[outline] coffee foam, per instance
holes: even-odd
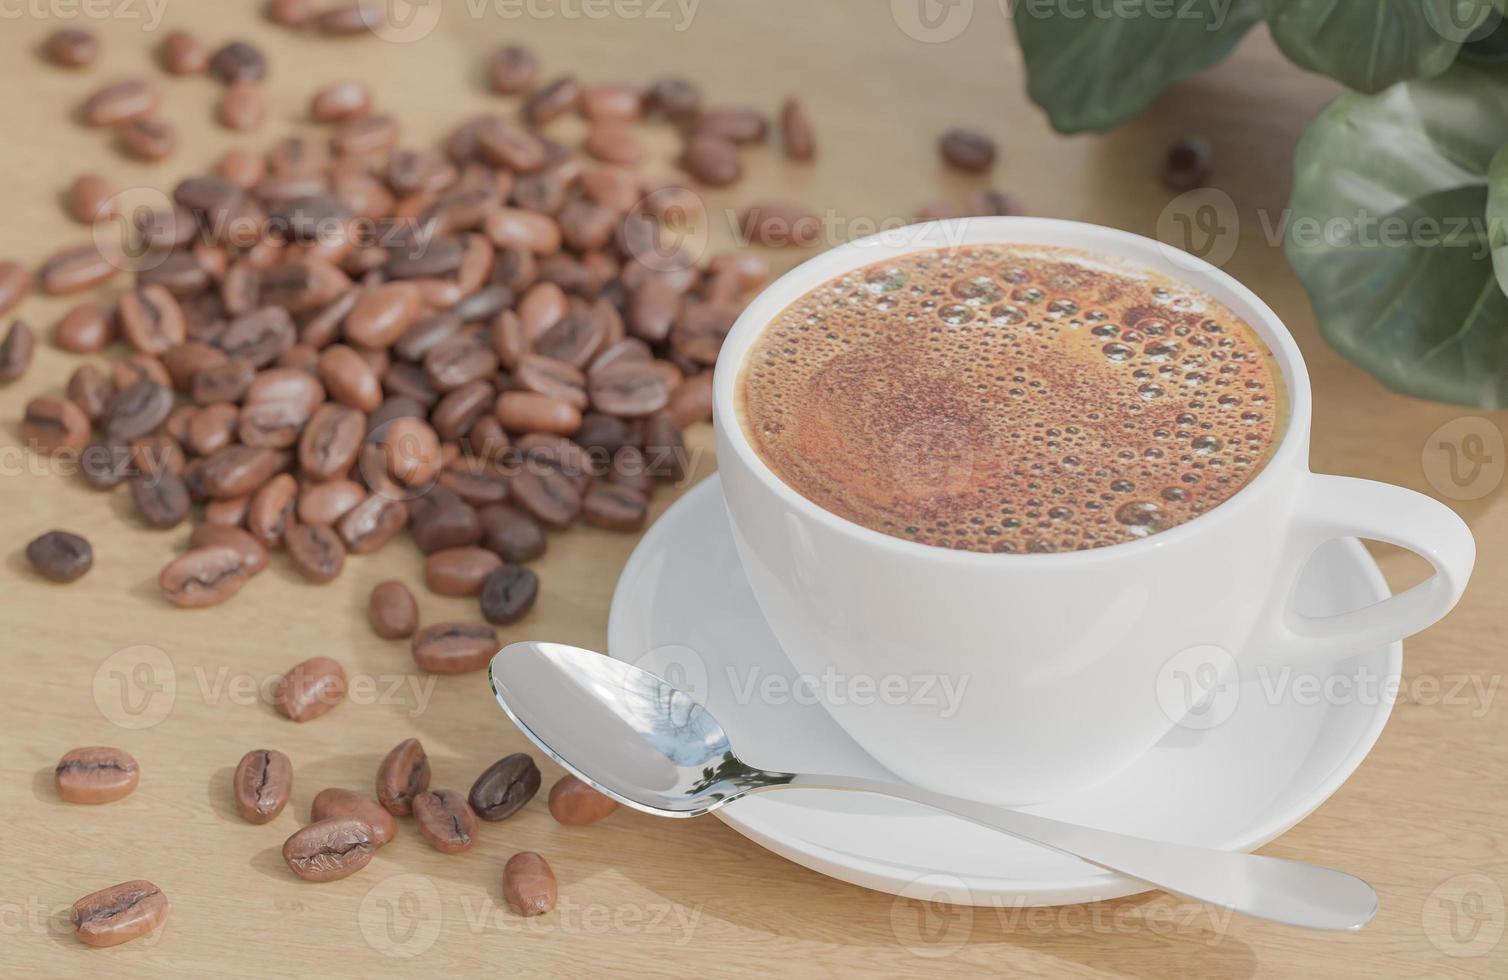
[[[826,510],[888,535],[943,547],[990,552],[1050,552],[1089,549],[1136,539],[1185,522],[1227,500],[1261,470],[1282,428],[1283,393],[1271,355],[1246,323],[1218,302],[1151,271],[1066,249],[977,246],[919,252],[861,269],[820,286],[793,303],[765,329],[745,358],[739,385],[741,423],[757,452],[786,483]]]

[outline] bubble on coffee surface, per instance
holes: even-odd
[[[1188,521],[1227,500],[1261,470],[1279,433],[1284,399],[1271,355],[1244,322],[1213,299],[1142,268],[1062,248],[977,246],[919,252],[857,270],[814,289],[785,309],[756,341],[746,358],[740,383],[741,423],[759,454],[784,481],[824,509],[888,535],[942,547],[989,552],[1041,553],[1089,549],[1142,538]]]

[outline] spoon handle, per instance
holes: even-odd
[[[1284,859],[1163,842],[1076,825],[1015,810],[947,796],[918,788],[853,777],[798,775],[787,787],[855,790],[909,800],[1049,848],[1179,895],[1262,919],[1320,930],[1354,930],[1368,922],[1379,908],[1376,892],[1365,881],[1341,871]]]

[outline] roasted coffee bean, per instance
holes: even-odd
[[[1198,137],[1184,137],[1174,143],[1167,152],[1160,171],[1160,179],[1164,186],[1173,191],[1188,191],[1203,185],[1208,178],[1213,166],[1213,150],[1208,141]]]
[[[299,28],[308,25],[314,16],[310,0],[270,0],[266,7],[266,16],[273,23],[287,27]]]
[[[449,490],[438,488],[414,501],[413,511],[412,536],[420,551],[429,555],[448,549],[476,545],[482,538],[482,525],[476,510]]]
[[[490,82],[494,92],[503,95],[511,95],[526,91],[535,79],[539,66],[538,59],[529,49],[515,45],[496,50],[489,55],[487,65]]]
[[[596,372],[590,377],[589,390],[592,406],[597,410],[608,414],[632,418],[645,417],[661,410],[668,403],[670,392],[665,373],[657,368],[653,362],[627,362],[617,364]]]
[[[326,882],[342,879],[364,868],[370,861],[378,846],[371,828],[359,818],[347,816],[327,818],[303,827],[288,838],[282,849],[284,860],[293,872],[305,881]]]
[[[534,852],[519,852],[511,857],[505,866],[503,878],[503,889],[506,901],[517,915],[529,917],[548,913],[554,909],[557,901],[557,883],[552,869],[543,857]]]
[[[417,665],[426,672],[440,674],[461,674],[483,669],[499,648],[496,630],[484,623],[449,622],[436,624],[421,629],[414,637],[411,644],[411,653]]]
[[[261,83],[243,80],[232,83],[222,96],[216,110],[217,119],[224,128],[236,131],[250,131],[259,128],[267,117],[267,107]]]
[[[713,409],[712,384],[713,373],[709,371],[689,378],[672,390],[666,408],[667,413],[676,426],[683,430],[693,423],[711,421]]]
[[[106,254],[96,245],[92,244],[61,251],[52,255],[42,265],[37,276],[39,288],[45,294],[51,296],[68,295],[95,288],[114,276],[119,270],[118,262]]]
[[[210,498],[221,499],[239,497],[254,493],[285,465],[285,455],[271,449],[251,447],[243,445],[230,445],[207,458],[203,475],[205,489]]]
[[[272,705],[283,715],[296,722],[306,722],[324,715],[345,699],[347,687],[346,673],[338,662],[328,657],[316,656],[300,663],[287,672],[279,681],[272,697]]]
[[[555,470],[536,465],[526,467],[511,479],[509,491],[510,502],[536,520],[549,527],[560,529],[570,526],[580,512],[581,504],[580,493],[571,480]]]
[[[297,481],[289,474],[283,473],[273,477],[253,495],[247,509],[246,522],[248,530],[258,542],[269,549],[282,546],[284,536],[293,516],[298,489]]]
[[[86,124],[98,127],[112,127],[145,118],[157,110],[160,104],[160,94],[148,83],[138,79],[134,79],[110,85],[96,91],[84,103],[82,114]]]
[[[240,402],[257,376],[255,367],[243,359],[232,358],[224,364],[199,371],[190,381],[189,393],[192,400],[201,405]]]
[[[453,442],[461,438],[470,430],[477,419],[491,411],[494,400],[494,389],[489,382],[478,380],[459,387],[446,394],[434,407],[430,421],[441,440]]]
[[[345,544],[333,528],[319,525],[295,524],[284,529],[283,543],[296,570],[308,580],[321,585],[337,578],[343,568],[346,555]]]
[[[673,481],[682,481],[686,475],[687,458],[681,433],[667,414],[661,413],[646,419],[644,430],[643,453],[648,470],[659,479]]]
[[[207,47],[196,36],[180,31],[175,31],[168,34],[163,42],[160,54],[163,67],[169,74],[183,76],[203,73],[208,69],[210,55]]]
[[[583,116],[590,121],[630,121],[642,118],[645,110],[643,94],[637,86],[620,83],[611,83],[588,86],[582,90],[580,108]]]
[[[335,37],[341,37],[361,35],[382,25],[383,12],[380,6],[374,5],[367,0],[355,2],[333,7],[316,15],[314,19],[315,26],[321,33]]]
[[[317,311],[336,301],[351,288],[350,279],[336,267],[321,259],[310,257],[298,262],[276,266],[263,272],[260,283],[260,296],[263,303],[281,307],[292,314],[300,315]]]
[[[206,264],[217,262],[210,255],[220,256],[224,254],[216,250],[205,249],[203,253],[206,260],[191,252],[176,252],[149,268],[141,269],[137,275],[138,288],[155,285],[165,289],[176,298],[189,298],[205,292],[211,284],[211,273]],[[187,329],[187,320],[185,315],[185,333]]]
[[[396,817],[412,815],[412,804],[415,797],[429,788],[431,775],[427,756],[420,741],[413,737],[401,742],[390,751],[379,766],[376,782],[377,797],[383,808]]]
[[[234,438],[237,430],[238,410],[234,405],[226,403],[215,403],[198,410],[189,422],[185,441],[193,452],[202,456],[208,456],[230,444]]]
[[[332,526],[367,497],[367,492],[360,484],[349,480],[335,480],[314,484],[304,488],[300,494],[296,512],[299,521],[308,524]]]
[[[127,442],[149,434],[157,429],[167,418],[173,408],[173,396],[169,387],[150,380],[142,380],[114,393],[104,411],[106,434],[112,441]]]
[[[551,814],[557,822],[570,826],[581,826],[598,822],[613,813],[620,806],[617,802],[593,788],[575,776],[567,774],[553,785],[548,796],[548,806]]]
[[[321,89],[313,96],[310,106],[310,117],[319,123],[341,123],[365,116],[371,109],[371,94],[367,84],[360,82],[348,81],[331,85]]]
[[[361,413],[347,406],[334,403],[325,403],[316,408],[306,425],[299,442],[298,455],[300,468],[311,479],[318,481],[336,478],[346,473],[355,461],[366,433],[365,418]]]
[[[635,166],[642,161],[644,154],[643,146],[633,128],[627,123],[615,121],[602,121],[592,125],[583,143],[583,148],[588,155],[603,162],[623,166]]]
[[[478,328],[465,328],[436,345],[424,357],[425,376],[436,391],[444,393],[474,382],[492,377],[498,371],[499,361],[487,335]]]
[[[83,411],[70,400],[44,396],[31,399],[26,406],[22,422],[22,435],[24,443],[39,453],[79,452],[85,445],[90,435],[90,423]]]
[[[687,80],[676,77],[662,77],[651,84],[646,94],[646,105],[649,110],[660,114],[674,121],[684,121],[695,117],[700,108],[701,96],[699,90]]]
[[[233,41],[216,51],[208,63],[208,69],[215,78],[227,85],[237,81],[261,81],[267,74],[268,68],[266,58],[259,49],[244,41]]]
[[[673,351],[690,360],[709,366],[715,364],[724,339],[741,311],[731,303],[687,303],[673,329],[671,338]]]
[[[421,834],[436,850],[449,854],[459,853],[468,849],[474,844],[478,827],[476,816],[464,797],[457,791],[443,789],[422,791],[413,798],[412,807],[417,826]]]
[[[533,126],[540,126],[578,108],[580,97],[580,87],[574,78],[565,75],[531,94],[525,103],[523,111],[525,119]]]
[[[246,405],[238,417],[236,436],[244,446],[254,448],[286,449],[297,441],[308,416],[301,406],[284,402],[269,402]]]
[[[70,803],[97,804],[116,801],[130,794],[137,787],[139,779],[139,765],[130,754],[119,748],[96,746],[71,750],[62,757],[55,767],[55,786],[60,797]]]
[[[94,364],[82,364],[70,377],[66,390],[68,398],[79,407],[90,421],[99,420],[103,415],[114,391],[112,382]]]
[[[93,34],[82,29],[64,28],[50,34],[43,45],[43,51],[47,58],[55,64],[63,67],[76,68],[87,67],[97,59],[99,52],[99,42]]]
[[[251,573],[246,559],[241,550],[227,545],[196,547],[166,565],[159,577],[160,590],[167,601],[182,608],[198,608],[216,605],[233,597],[245,583]]]
[[[318,822],[338,818],[353,818],[366,824],[371,830],[373,843],[379,848],[386,845],[396,836],[397,829],[396,820],[377,801],[354,791],[338,788],[326,788],[316,795],[311,806],[311,821]]]
[[[682,298],[669,281],[662,277],[655,276],[648,279],[632,295],[626,318],[627,326],[634,336],[650,343],[659,343],[665,340],[681,309]]]
[[[187,340],[186,325],[182,310],[174,296],[163,285],[151,284],[123,295],[119,302],[119,319],[121,331],[128,343],[137,350],[150,354],[159,355]]]
[[[291,760],[283,753],[277,750],[259,749],[246,753],[236,767],[233,778],[233,798],[238,812],[246,821],[258,825],[268,823],[277,817],[288,803],[292,788],[293,774]]]
[[[256,374],[244,397],[245,405],[253,405],[263,403],[286,403],[294,405],[303,413],[312,413],[325,399],[324,389],[313,373],[297,369],[280,367],[268,369]]]
[[[68,214],[78,223],[89,226],[116,216],[115,188],[103,177],[96,174],[84,174],[75,179],[70,186],[66,196]]]
[[[769,120],[763,112],[750,107],[723,107],[703,110],[696,117],[695,130],[696,135],[711,135],[739,144],[762,142],[766,139],[769,128]]]
[[[418,608],[411,592],[402,582],[390,580],[381,583],[372,590],[368,603],[369,620],[375,632],[384,639],[408,638],[418,629]]]
[[[337,153],[343,156],[362,156],[378,154],[393,148],[399,140],[399,126],[392,117],[383,115],[371,115],[352,120],[340,125],[335,134],[333,143]]]
[[[541,785],[541,774],[532,757],[525,753],[515,753],[498,760],[480,775],[472,786],[467,799],[476,816],[490,822],[498,822],[506,819],[518,811],[534,797]]]
[[[118,127],[118,137],[121,148],[127,155],[138,160],[154,162],[166,159],[176,151],[179,139],[176,127],[165,121],[153,117],[127,122]]]
[[[494,462],[478,457],[459,455],[442,470],[437,479],[437,484],[450,490],[472,507],[481,507],[501,503],[507,500],[509,475]],[[489,415],[488,420],[496,421]]]
[[[506,431],[514,433],[542,432],[560,435],[570,435],[579,429],[582,420],[581,411],[569,402],[528,391],[506,391],[498,396],[495,408],[496,416]]]
[[[421,420],[406,418],[393,420],[377,437],[376,442],[381,449],[386,470],[389,476],[403,485],[411,487],[425,487],[437,474],[441,465],[441,447],[437,436],[432,428]]]
[[[54,582],[67,583],[77,580],[91,569],[93,558],[92,548],[87,540],[80,536],[66,531],[54,530],[37,537],[27,545],[26,555],[33,568],[42,576]]]
[[[75,936],[82,944],[93,947],[110,947],[120,945],[156,930],[165,922],[169,905],[166,898],[157,886],[146,880],[132,880],[91,893],[76,901],[69,912]]]
[[[483,530],[481,545],[499,555],[505,562],[516,563],[533,560],[543,554],[546,548],[546,536],[538,524],[524,512],[512,506],[501,504],[483,508],[478,514]]]
[[[996,144],[990,137],[976,131],[956,128],[945,132],[938,142],[939,150],[945,162],[953,168],[969,172],[982,172],[988,170],[994,163],[996,155]]]
[[[408,508],[402,501],[386,497],[379,493],[373,493],[343,516],[336,527],[337,532],[352,554],[368,554],[378,550],[402,530],[408,520]]]
[[[582,505],[582,516],[585,522],[594,526],[616,531],[632,531],[641,530],[645,523],[648,501],[645,495],[632,487],[614,483],[606,483],[592,487],[584,494]]]
[[[205,526],[217,526],[231,528],[240,526],[244,522],[250,500],[249,496],[219,500],[211,500],[205,503],[203,515]],[[191,498],[195,496],[194,491],[190,489]]]
[[[30,291],[32,284],[32,276],[26,267],[15,261],[0,261],[0,315],[4,315],[14,308]]]
[[[457,547],[438,551],[428,556],[425,565],[425,582],[428,589],[436,594],[457,597],[470,597],[480,595],[484,582],[493,571],[501,567],[502,561],[494,552],[478,547]]]
[[[142,472],[131,481],[131,493],[137,513],[148,526],[158,529],[171,529],[182,523],[189,515],[192,505],[187,487],[181,477],[169,470],[155,472]]]
[[[35,337],[30,327],[25,321],[15,320],[4,338],[0,343],[0,385],[17,380],[27,372],[33,357],[35,348]]]
[[[248,575],[256,575],[266,568],[268,561],[268,550],[249,532],[238,526],[229,526],[212,523],[201,523],[195,527],[189,541],[190,551],[215,547],[228,547],[238,552]]]
[[[417,286],[409,282],[392,282],[362,293],[345,321],[344,334],[352,343],[369,348],[386,348],[395,343],[414,322],[422,310],[422,295]]]
[[[714,135],[699,135],[691,138],[687,143],[681,159],[681,164],[694,179],[709,186],[724,186],[734,183],[742,174],[742,165],[738,157],[737,147],[730,141]]]
[[[112,445],[96,440],[86,445],[79,456],[79,469],[81,477],[94,489],[107,490],[118,486],[130,476],[133,454],[128,446]]]
[[[365,413],[375,411],[383,401],[380,381],[368,364],[356,351],[344,345],[336,344],[326,348],[319,354],[318,369],[319,376],[331,398]]]
[[[259,369],[269,365],[297,341],[297,331],[292,319],[286,310],[276,307],[266,307],[233,320],[219,340],[219,347],[231,357],[241,358]]]
[[[480,606],[482,614],[489,622],[499,625],[507,625],[517,622],[532,608],[538,596],[539,580],[534,572],[518,564],[504,564],[492,571],[486,578],[480,592]],[[587,500],[591,499],[590,491]]]
[[[810,120],[801,102],[794,98],[786,100],[782,105],[780,115],[780,127],[782,140],[787,156],[794,160],[805,161],[812,160],[816,154],[815,138]]]

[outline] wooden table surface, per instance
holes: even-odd
[[[7,821],[0,878],[0,957],[9,976],[189,976],[563,974],[724,976],[849,974],[1192,977],[1508,974],[1503,895],[1508,886],[1508,711],[1498,703],[1508,576],[1502,489],[1454,485],[1440,475],[1437,427],[1500,429],[1508,419],[1394,396],[1322,345],[1302,291],[1269,233],[1286,201],[1292,149],[1304,125],[1337,90],[1285,63],[1259,30],[1222,67],[1173,88],[1143,117],[1106,138],[1056,136],[1026,98],[1014,36],[993,0],[977,0],[967,30],[918,31],[906,5],[860,0],[707,0],[685,4],[538,2],[521,18],[522,4],[448,4],[443,22],[412,43],[299,37],[260,21],[252,3],[170,1],[105,3],[13,5],[0,30],[0,255],[31,261],[86,237],[62,216],[57,195],[77,172],[102,170],[123,187],[167,189],[235,145],[261,146],[306,126],[305,99],[318,83],[365,76],[414,144],[429,145],[465,112],[514,108],[484,92],[480,63],[489,47],[514,40],[537,48],[548,68],[593,80],[643,80],[672,69],[697,81],[712,100],[774,107],[801,92],[819,128],[820,162],[793,166],[773,148],[750,152],[745,183],[708,196],[714,242],[733,238],[723,207],[759,196],[799,199],[828,212],[838,241],[876,221],[905,219],[931,199],[961,200],[978,182],[942,172],[933,140],[949,124],[979,126],[1001,139],[996,181],[1033,214],[1088,220],[1151,234],[1171,196],[1153,179],[1162,149],[1179,134],[1205,134],[1217,150],[1216,185],[1235,203],[1240,233],[1228,270],[1259,292],[1289,322],[1308,358],[1315,390],[1314,468],[1389,481],[1448,498],[1478,534],[1478,569],[1463,602],[1446,621],[1407,643],[1403,695],[1375,751],[1337,795],[1264,853],[1337,865],[1376,884],[1383,910],[1360,935],[1318,935],[1242,920],[1215,922],[1199,908],[1160,893],[1039,915],[934,907],[836,882],[776,857],[711,818],[673,825],[624,811],[597,828],[562,828],[548,816],[542,795],[463,856],[440,856],[406,825],[363,873],[335,884],[306,885],[287,872],[278,850],[324,785],[368,788],[379,758],[402,736],[423,738],[439,785],[464,789],[486,764],[525,745],[494,706],[482,675],[433,679],[415,674],[405,646],[376,639],[362,615],[370,586],[392,576],[420,585],[420,554],[405,540],[350,564],[334,585],[305,585],[280,558],[227,606],[189,613],[164,604],[155,577],[188,532],[150,532],[132,518],[127,494],[97,495],[20,449],[18,420],[27,397],[59,388],[80,360],[43,343],[29,376],[0,392],[0,515],[6,735],[0,742],[0,811]],[[580,529],[551,539],[538,609],[505,638],[542,637],[602,648],[611,589],[634,538]],[[255,139],[214,127],[215,82],[158,75],[151,54],[167,30],[181,26],[215,43],[243,35],[269,51],[272,117]],[[108,79],[155,76],[185,143],[170,162],[150,167],[123,160],[105,135],[73,121],[82,97]],[[64,924],[71,901],[99,887],[139,876],[156,881],[171,899],[169,924],[154,938],[104,952],[78,946]],[[331,654],[370,686],[324,719],[296,727],[260,702],[251,688],[311,654]],[[141,787],[128,799],[99,809],[61,803],[52,791],[52,765],[66,749],[116,743],[141,761]],[[293,804],[269,827],[245,825],[229,806],[229,773],[242,752],[267,745],[289,753],[297,774]],[[525,848],[545,854],[560,876],[560,909],[541,919],[517,919],[501,901],[500,873],[507,856]],[[48,584],[29,572],[21,550],[34,535],[58,526],[85,534],[97,550],[94,571],[71,587]],[[34,47],[52,29],[80,22],[100,34],[106,51],[93,69],[73,73],[42,63]],[[425,620],[471,616],[473,602],[419,595]],[[1395,589],[1421,576],[1417,558],[1378,551]],[[62,304],[31,298],[19,312],[46,335]],[[658,128],[653,146],[667,160],[675,140]],[[64,20],[78,9],[112,12],[110,19]]]

